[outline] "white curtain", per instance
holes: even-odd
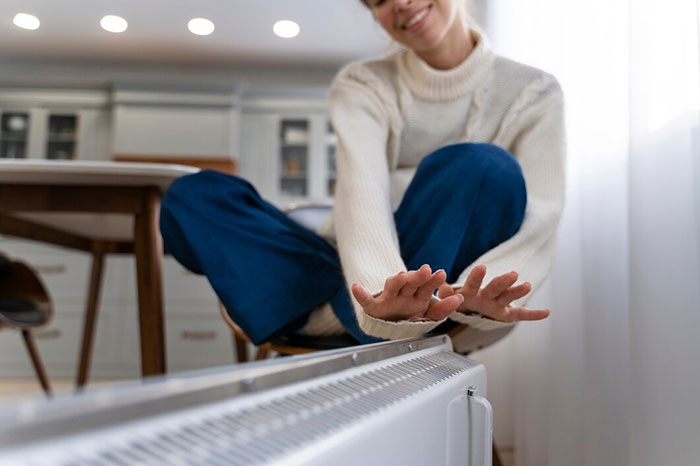
[[[700,87],[698,37],[698,6],[695,0],[650,1],[570,0],[489,0],[487,31],[497,53],[551,72],[560,80],[566,97],[568,142],[568,202],[560,230],[557,257],[548,282],[534,295],[530,304],[548,306],[554,311],[546,322],[521,324],[495,358],[486,354],[491,394],[495,383],[509,388],[506,405],[509,415],[497,412],[496,420],[509,420],[517,466],[665,466],[700,465]]]

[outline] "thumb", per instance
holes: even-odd
[[[353,283],[351,287],[352,294],[362,307],[365,307],[372,304],[374,302],[374,298],[360,285]]]
[[[428,310],[425,316],[426,317],[431,320],[441,320],[453,312],[456,311],[464,300],[464,297],[460,294],[456,294],[456,295],[448,297],[432,305]]]

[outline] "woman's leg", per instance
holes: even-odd
[[[166,248],[179,262],[192,271],[205,274],[232,318],[256,344],[278,333],[294,330],[303,326],[310,310],[329,299],[344,283],[337,254],[333,247],[315,233],[299,225],[259,196],[253,187],[242,178],[208,170],[177,179],[167,191],[162,202],[160,225]]]
[[[433,270],[445,269],[449,283],[454,283],[464,269],[481,255],[514,235],[522,223],[527,199],[524,180],[518,161],[502,148],[490,144],[464,143],[444,147],[425,157],[419,166],[395,214],[395,219],[403,261],[409,270],[415,270],[424,264],[429,264]],[[342,286],[331,301],[335,313],[349,332],[362,343],[380,341],[363,333],[357,324],[347,288]]]
[[[492,248],[512,237],[518,230],[523,220],[527,198],[524,178],[518,162],[509,152],[495,145],[482,143],[463,143],[444,147],[427,156],[421,163],[395,215],[395,220],[403,259],[409,269],[414,270],[427,263],[435,270],[442,268],[447,272],[449,282],[454,282],[471,263]]]

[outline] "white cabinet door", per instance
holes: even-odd
[[[276,156],[278,152],[278,141],[277,130],[279,122],[279,115],[270,113],[252,113],[243,115],[241,122],[241,153],[239,174],[254,185],[261,195],[272,202],[276,202],[279,167]]]
[[[328,115],[323,111],[297,113],[286,111],[285,112],[251,113],[242,115],[242,131],[241,176],[251,181],[263,197],[280,208],[285,208],[295,204],[316,203],[331,203],[335,186],[335,174],[333,133],[329,133]]]

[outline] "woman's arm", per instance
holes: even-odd
[[[505,304],[502,310],[474,308],[473,301],[468,298],[467,278],[474,272],[488,284],[493,279],[514,270],[518,272],[520,278],[530,283],[520,284],[521,290],[536,289],[544,280],[550,268],[554,252],[557,227],[563,210],[565,195],[565,158],[566,150],[563,94],[557,81],[550,75],[545,75],[523,92],[518,108],[514,109],[513,123],[506,127],[507,134],[499,135],[501,140],[512,141],[507,147],[520,163],[525,180],[528,198],[524,220],[518,232],[511,238],[485,253],[463,272],[454,285],[467,298],[460,311],[450,315],[450,319],[486,330],[511,325],[500,321],[524,320],[516,316],[527,314],[522,306],[527,298],[526,293],[516,297],[512,305]],[[486,319],[478,315],[468,315],[463,312],[467,309],[481,313],[492,318]],[[486,266],[485,274],[474,268],[482,264]],[[440,296],[448,296],[449,292],[442,292]],[[528,317],[537,317],[534,313]]]
[[[346,77],[342,73],[331,86],[331,116],[334,129],[338,136],[337,163],[338,181],[336,187],[334,210],[334,225],[339,255],[348,285],[356,284],[371,297],[379,297],[388,279],[406,271],[400,252],[390,195],[389,169],[386,150],[389,133],[389,114],[386,102],[366,84]],[[382,338],[393,339],[424,335],[445,320],[415,322],[404,320],[391,321],[374,317],[365,312],[362,305],[354,298],[353,303],[359,325],[367,334]]]

